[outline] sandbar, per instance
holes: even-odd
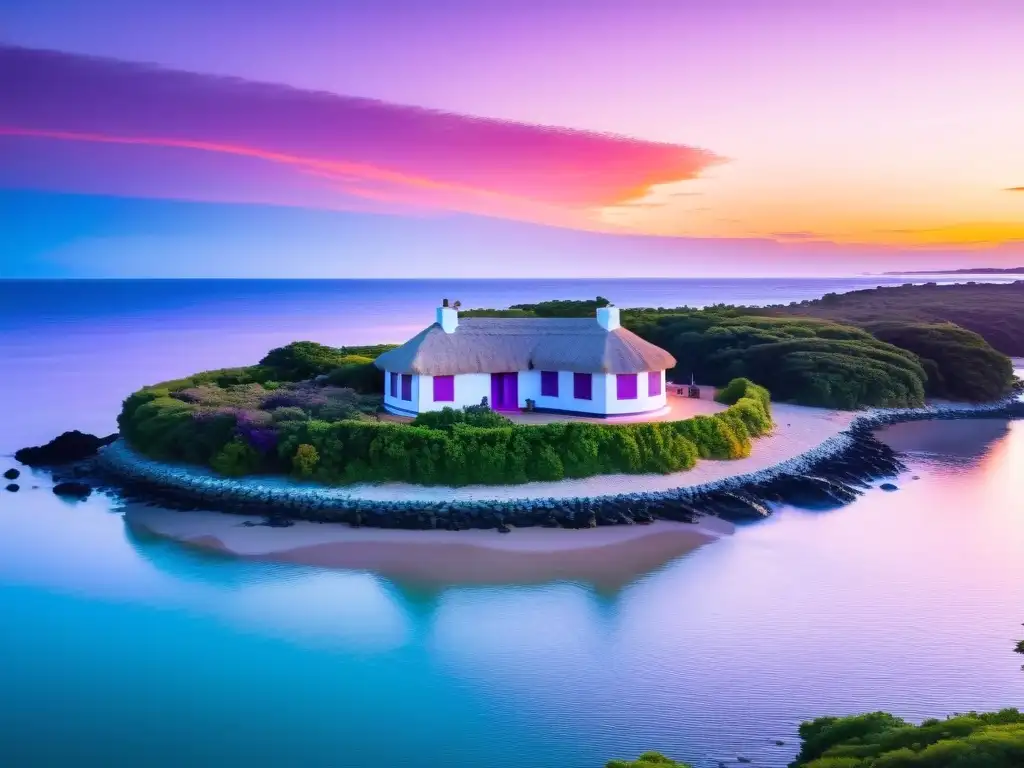
[[[709,516],[694,524],[660,521],[646,525],[612,526],[581,530],[524,528],[505,535],[493,530],[402,530],[352,527],[344,524],[298,521],[284,529],[251,524],[263,519],[210,511],[177,511],[129,503],[124,510],[125,523],[133,530],[176,540],[189,545],[242,558],[354,570],[367,570],[394,578],[441,584],[543,583],[561,580],[582,581],[614,589],[688,552],[733,532],[733,524]]]

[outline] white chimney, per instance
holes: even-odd
[[[596,315],[598,324],[604,329],[610,331],[614,330],[620,327],[620,311],[618,307],[610,306],[598,307]]]
[[[458,312],[455,308],[448,305],[448,301],[444,300],[443,305],[436,310],[436,321],[446,333],[453,333],[456,329],[458,325]]]

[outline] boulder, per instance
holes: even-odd
[[[20,475],[19,469],[10,468],[4,472],[3,477],[8,480],[13,480],[17,479]]]
[[[59,496],[68,498],[85,499],[91,495],[92,489],[88,484],[76,481],[69,481],[59,483],[53,487],[53,493]]]
[[[17,492],[20,490],[20,486],[15,483],[11,483],[5,486],[8,492]]]
[[[898,486],[892,483],[886,482],[879,486],[881,490],[890,492],[898,490]]]
[[[60,465],[82,460],[95,456],[100,448],[112,443],[119,437],[116,433],[103,438],[75,430],[63,433],[43,446],[21,448],[15,454],[16,460],[29,466],[40,467]]]

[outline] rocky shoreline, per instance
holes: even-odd
[[[363,499],[347,489],[219,477],[201,469],[163,464],[138,455],[120,440],[102,450],[90,466],[77,469],[75,475],[93,475],[99,483],[132,500],[179,509],[207,509],[265,517],[269,525],[287,525],[294,519],[396,529],[496,529],[505,533],[516,527],[582,528],[650,523],[657,519],[693,522],[703,515],[714,515],[734,523],[770,516],[773,505],[788,504],[808,508],[831,508],[851,502],[878,480],[894,477],[905,468],[894,451],[874,437],[874,429],[900,422],[935,419],[992,418],[1024,418],[1024,402],[1009,400],[980,406],[955,405],[868,412],[856,418],[847,429],[797,457],[760,471],[737,475],[701,485],[656,492],[637,492],[586,497],[432,501]]]

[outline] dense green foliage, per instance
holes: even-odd
[[[292,458],[292,469],[294,474],[302,478],[307,478],[312,477],[319,463],[319,455],[315,447],[307,444],[298,445]]]
[[[769,388],[776,399],[816,406],[845,408],[918,406],[926,396],[985,402],[1008,394],[1013,379],[1010,360],[977,335],[949,323],[921,323],[901,319],[867,323],[862,327],[828,320],[826,309],[842,305],[846,297],[872,292],[841,295],[831,294],[819,302],[808,302],[790,307],[744,308],[721,305],[700,310],[685,308],[632,309],[623,311],[623,323],[641,337],[671,352],[679,362],[669,378],[684,382],[694,376],[702,382],[720,386],[737,377],[751,378]],[[562,301],[515,305],[515,310],[475,310],[478,314],[530,316],[588,316],[607,301],[600,297],[592,301]],[[816,309],[819,317],[799,317],[794,315]]]
[[[644,338],[669,351],[677,359],[676,378],[688,379],[690,375],[710,384],[721,385],[738,376],[754,380],[771,390],[775,397],[814,406],[852,408],[867,406],[903,407],[923,404],[926,374],[915,355],[878,340],[862,329],[814,320],[745,316],[720,308],[699,311],[638,311],[627,315],[627,326]]]
[[[514,423],[505,416],[486,406],[480,405],[475,405],[457,409],[446,407],[437,411],[429,411],[418,414],[413,421],[413,425],[438,429],[450,429],[457,424],[462,424],[478,427],[508,427]]]
[[[869,324],[866,329],[878,339],[916,354],[927,374],[927,394],[934,397],[968,401],[988,401],[1008,394],[1013,378],[1013,368],[1010,360],[987,344],[980,335],[950,323],[936,324],[887,322]]]
[[[839,718],[824,717],[802,724],[799,730],[803,746],[792,768],[1018,768],[1024,764],[1024,716],[1015,708],[994,713],[957,715],[944,720],[928,720],[917,726],[883,712]]]
[[[878,322],[937,323],[953,323],[978,334],[992,347],[1005,355],[1024,356],[1024,280],[1007,284],[970,283],[947,285],[929,284],[879,288],[827,295],[823,298],[770,309],[773,314],[806,315],[863,326]]]
[[[605,768],[692,768],[689,764],[676,761],[669,758],[657,752],[646,752],[634,761],[632,760],[612,760],[607,763]]]
[[[270,351],[260,362],[258,369],[265,380],[296,382],[324,375],[333,384],[354,389],[359,392],[383,392],[383,379],[373,364],[374,359],[385,351],[391,349],[395,345],[380,345],[332,348],[314,342],[300,341]]]
[[[569,422],[523,426],[480,406],[420,414],[411,424],[377,420],[374,413],[381,399],[332,384],[332,373],[321,381],[282,381],[315,358],[330,366],[339,359],[293,344],[251,368],[211,372],[142,389],[126,399],[119,420],[121,432],[133,447],[154,458],[206,465],[227,476],[261,473],[290,474],[328,484],[395,481],[448,485],[518,483],[616,473],[664,473],[690,469],[698,458],[733,459],[749,455],[752,439],[772,429],[768,391],[748,381],[731,382],[725,393],[729,407],[721,413],[679,421],[624,424]],[[276,379],[260,383],[270,367]]]

